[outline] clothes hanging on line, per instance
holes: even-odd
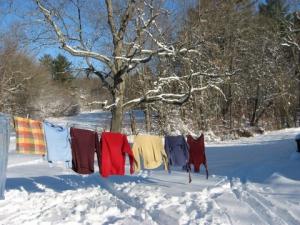
[[[80,174],[89,174],[94,173],[94,158],[95,152],[97,153],[98,163],[100,159],[99,148],[99,140],[97,132],[89,130],[80,129],[71,127],[70,130],[71,141],[72,157],[72,170]]]
[[[6,181],[6,172],[7,168],[8,154],[10,139],[10,118],[3,114],[0,114],[0,200],[3,199],[4,199],[4,193]]]
[[[126,135],[120,133],[108,132],[102,132],[101,137],[100,145],[101,149],[101,163],[99,162],[100,173],[103,177],[107,177],[111,175],[125,175],[125,168],[126,154],[128,155],[130,164],[130,174],[133,174],[134,171],[133,166],[134,160],[134,156],[127,139]]]
[[[177,136],[166,136],[165,139],[165,148],[166,154],[167,152],[169,166],[179,166],[185,169],[186,169],[189,174],[189,184],[192,180],[191,181],[190,167],[188,166],[189,158],[189,147],[183,135],[179,135]]]
[[[168,158],[165,151],[162,139],[163,138],[159,136],[149,135],[139,135],[134,137],[134,141],[132,150],[134,155],[135,160],[134,163],[134,170],[135,172],[139,172],[141,168],[141,157],[143,161],[143,165],[145,169],[154,169],[158,167],[163,163],[164,165],[165,170],[168,170]]]
[[[193,165],[194,167],[194,171],[196,172],[200,172],[200,167],[202,163],[205,167],[206,172],[206,176],[208,179],[208,169],[205,151],[204,136],[202,133],[201,136],[195,139],[190,135],[187,136],[187,142],[189,146],[189,156],[190,154],[189,161],[189,166]]]
[[[69,129],[65,127],[53,124],[49,122],[45,121],[44,120],[43,125],[44,131],[47,149],[47,159],[50,163],[53,162],[61,161],[66,162],[67,167],[71,167],[71,163],[72,159],[71,149]]]
[[[166,136],[165,139],[165,149],[168,156],[168,160],[170,166],[180,166],[180,167],[188,165],[187,164],[189,159],[189,155],[188,146],[184,136],[180,135],[176,136]]]
[[[96,125],[76,124],[69,129],[65,127],[59,126],[46,121],[42,123],[39,121],[19,117],[15,117],[14,120],[16,131],[17,152],[28,154],[47,154],[47,160],[51,162],[59,161],[72,162],[72,169],[79,174],[89,174],[94,173],[94,157],[96,151],[98,162],[99,172],[103,177],[107,177],[111,175],[125,175],[125,170],[126,154],[128,155],[130,166],[130,174],[141,171],[141,160],[145,169],[154,169],[164,164],[165,170],[170,171],[172,166],[180,166],[186,168],[191,182],[190,169],[192,164],[194,167],[194,171],[199,172],[201,164],[204,164],[208,178],[208,173],[203,134],[198,138],[194,139],[191,135],[187,135],[187,143],[183,135],[173,136],[166,136],[164,146],[162,136],[148,135],[141,135],[135,136],[132,151],[130,148],[126,135],[120,133],[108,132],[102,132],[100,143]],[[86,128],[76,128],[80,125]]]
[[[14,122],[16,133],[16,149],[17,153],[28,154],[32,154],[45,155],[46,153],[46,144],[44,139],[44,135],[42,123],[39,121],[18,117],[14,117]]]

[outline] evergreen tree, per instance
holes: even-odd
[[[53,80],[57,80],[63,82],[73,79],[71,72],[71,67],[72,63],[64,56],[60,54],[55,58],[48,54],[45,54],[41,59],[40,57],[40,62],[51,72],[52,78]]]
[[[71,62],[67,60],[68,59],[64,56],[60,54],[53,60],[53,62],[52,71],[54,80],[58,80],[64,82],[68,80],[72,79],[71,70]]]

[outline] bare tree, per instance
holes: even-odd
[[[298,85],[298,102],[296,112],[296,122],[299,127],[300,125],[300,12],[294,12],[291,16],[291,18],[289,18],[284,21],[287,28],[283,39],[282,46],[288,47],[289,51],[289,55],[291,59],[291,70],[293,71],[294,75],[293,80],[295,80]]]
[[[112,112],[111,131],[121,131],[123,112],[142,103],[146,103],[159,101],[170,104],[182,104],[188,100],[193,92],[202,91],[211,87],[221,90],[215,84],[213,80],[202,87],[194,87],[190,78],[202,73],[196,71],[191,67],[187,66],[183,74],[178,74],[173,70],[171,74],[168,67],[161,71],[160,76],[156,76],[154,88],[146,91],[139,97],[125,102],[124,93],[126,86],[124,76],[133,71],[138,71],[144,63],[155,62],[155,58],[164,58],[169,61],[180,61],[186,65],[192,64],[194,59],[200,55],[199,46],[187,47],[181,44],[174,43],[170,35],[170,27],[165,27],[163,24],[168,15],[168,11],[164,9],[161,1],[149,0],[139,0],[119,1],[105,0],[105,4],[101,1],[89,1],[89,5],[85,2],[80,0],[58,1],[56,5],[49,1],[35,0],[36,5],[44,17],[48,30],[54,33],[61,48],[70,53],[71,55],[85,59],[87,66],[86,73],[97,75],[111,94],[113,101],[95,102],[100,104],[103,108]],[[177,83],[178,88],[175,93],[167,91],[170,83]],[[107,23],[102,23],[105,18]]]
[[[32,74],[28,74],[27,71],[31,69],[24,71],[23,69],[26,64],[28,65],[28,59],[23,55],[17,51],[16,43],[5,41],[5,43],[2,43],[2,48],[0,54],[0,111],[7,112],[19,113],[23,113],[27,110],[23,107],[26,105],[26,100],[28,96],[28,93],[26,93],[28,87],[28,83],[32,78]],[[22,105],[17,102],[23,102]]]

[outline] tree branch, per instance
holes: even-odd
[[[113,42],[115,46],[116,46],[119,40],[118,37],[118,35],[114,20],[113,15],[113,10],[112,1],[110,0],[105,0],[106,4],[107,8],[106,6],[107,12],[108,22],[111,32],[113,38]]]
[[[87,50],[88,49],[83,50],[79,50],[67,44],[67,40],[66,40],[65,36],[59,27],[54,21],[53,17],[51,16],[51,12],[42,5],[40,0],[36,0],[36,3],[39,9],[43,14],[46,20],[50,25],[53,29],[57,37],[59,42],[64,50],[75,56],[88,57],[96,59],[104,63],[111,68],[112,66],[111,60],[106,56],[98,53]]]

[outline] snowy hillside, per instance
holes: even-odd
[[[188,175],[179,169],[173,170],[171,174],[166,173],[162,168],[152,171],[144,171],[134,176],[114,177],[103,179],[96,173],[90,176],[80,176],[60,165],[51,168],[42,158],[36,156],[20,155],[15,153],[14,139],[12,136],[9,157],[5,200],[0,201],[0,224],[6,225],[21,224],[48,224],[137,224],[253,224],[300,224],[300,154],[296,153],[295,134],[300,133],[300,129],[287,129],[252,138],[229,142],[212,144],[207,144],[207,154],[210,177],[206,181],[203,169],[200,174],[192,173],[192,183],[188,184]]]

